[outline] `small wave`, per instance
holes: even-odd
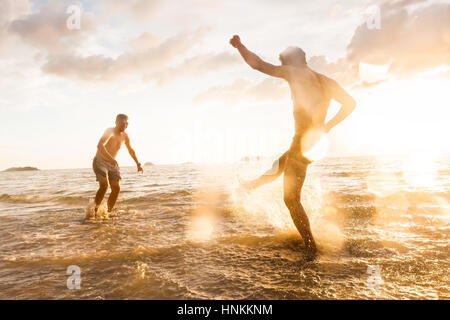
[[[225,236],[214,239],[219,243],[226,244],[232,244],[249,246],[272,245],[287,245],[291,246],[293,242],[298,243],[301,239],[296,231],[287,231],[287,232],[270,235],[258,235],[242,234]]]
[[[46,196],[42,195],[10,194],[0,194],[0,202],[6,203],[17,204],[53,203],[67,205],[84,206],[88,204],[90,200],[92,200],[93,195],[89,196]],[[189,190],[184,189],[171,192],[150,193],[150,194],[138,197],[126,198],[119,198],[119,203],[130,204],[147,204],[177,201],[186,197],[192,196],[193,192]]]
[[[228,244],[235,245],[242,245],[252,247],[261,246],[261,245],[275,248],[279,247],[292,248],[302,246],[302,240],[295,231],[271,235],[256,235],[244,234],[219,237],[207,242],[199,242],[187,240],[175,244],[158,247],[145,246],[141,245],[137,247],[113,252],[105,250],[85,251],[68,252],[58,254],[30,255],[13,255],[3,256],[1,260],[4,262],[37,264],[35,263],[61,262],[68,263],[78,261],[104,260],[115,261],[126,260],[132,258],[154,257],[157,256],[164,258],[170,257],[172,259],[198,248]]]
[[[88,203],[89,199],[85,197],[79,196],[54,196],[28,195],[16,195],[2,194],[0,197],[0,202],[18,204],[22,203],[23,204],[28,204],[49,202],[72,205],[84,205]]]
[[[378,199],[391,200],[395,200],[404,198],[412,202],[433,202],[437,199],[450,199],[450,192],[446,192],[436,191],[433,192],[427,191],[401,190],[392,193],[384,197],[381,197],[369,192],[361,193],[355,193],[332,191],[327,194],[328,199],[333,202],[337,204],[342,204],[345,206],[362,206],[366,204],[371,204],[375,203]]]
[[[359,171],[355,170],[351,171],[334,171],[327,173],[328,176],[337,177],[364,177],[368,175],[368,171],[364,170]]]
[[[176,201],[180,198],[185,197],[189,197],[193,195],[192,191],[184,189],[178,190],[171,192],[153,193],[143,196],[123,199],[119,201],[125,204],[147,204],[163,202],[168,201]]]

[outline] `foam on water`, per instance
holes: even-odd
[[[115,218],[124,213],[125,213],[125,210],[116,208],[111,212],[108,211],[104,201],[99,206],[96,211],[95,208],[95,201],[91,200],[85,210],[86,215],[85,218],[87,220],[109,220],[113,218]]]
[[[103,202],[95,211],[95,202],[91,201],[88,205],[86,209],[86,219],[89,220],[105,220],[109,219],[109,213],[105,207]]]

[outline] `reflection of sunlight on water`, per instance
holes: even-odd
[[[223,205],[222,200],[223,195],[220,191],[213,188],[204,186],[198,190],[195,199],[197,206],[190,218],[186,228],[186,235],[189,240],[196,241],[208,241],[213,238],[217,223],[217,216],[218,212]],[[211,185],[211,181],[204,183]]]
[[[367,185],[368,191],[374,194],[379,197],[385,197],[390,195],[396,192],[400,181],[399,177],[393,172],[381,172],[373,171],[368,175],[367,180]]]
[[[310,220],[311,229],[314,236],[319,247],[323,249],[327,252],[334,252],[340,250],[344,242],[344,236],[339,226],[339,222],[337,219],[337,209],[331,204],[327,200],[324,196],[327,192],[323,190],[320,178],[311,176],[307,176],[302,194],[302,203]]]
[[[433,205],[436,210],[431,214],[429,219],[428,222],[433,225],[438,227],[442,227],[449,226],[450,224],[450,204],[448,200],[443,197],[438,196],[434,196],[432,200]]]
[[[448,200],[440,195],[440,186],[438,180],[438,166],[435,153],[424,152],[411,154],[401,160],[398,165],[389,172],[383,172],[377,171],[377,165],[367,178],[367,187],[369,192],[374,195],[373,204],[375,211],[372,221],[377,233],[380,233],[380,242],[385,247],[403,250],[407,250],[409,243],[416,232],[428,232],[447,225],[450,213]]]
[[[437,166],[435,158],[433,154],[426,152],[422,152],[413,154],[406,159],[405,160],[402,165],[402,171],[403,177],[408,184],[410,186],[414,188],[433,187],[437,176]]]
[[[206,241],[210,240],[213,234],[214,229],[214,225],[212,219],[207,216],[198,216],[193,218],[188,229],[188,239],[196,241]]]
[[[374,199],[374,203],[376,214],[374,218],[374,222],[376,225],[385,226],[391,225],[391,227],[395,224],[400,224],[409,222],[410,218],[410,214],[408,212],[409,206],[410,208],[410,203],[406,196],[402,193],[398,193],[392,196],[384,197],[379,196]]]

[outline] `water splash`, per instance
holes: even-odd
[[[141,279],[144,279],[147,271],[149,267],[147,266],[149,265],[143,262],[136,262],[136,271]]]
[[[103,202],[100,205],[97,210],[96,212],[95,209],[95,203],[94,201],[90,201],[85,211],[86,215],[86,220],[106,220],[110,219],[110,214],[107,210]]]

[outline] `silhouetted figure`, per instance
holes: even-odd
[[[306,148],[302,140],[307,132],[313,129],[327,133],[335,126],[346,118],[354,109],[356,104],[353,98],[335,81],[310,69],[307,64],[304,51],[297,47],[289,47],[279,55],[280,66],[273,65],[264,61],[255,54],[247,49],[241,42],[239,36],[235,35],[230,41],[231,45],[238,49],[245,62],[252,68],[271,76],[281,78],[287,81],[289,85],[294,106],[295,132],[290,148],[276,161],[271,169],[259,178],[244,185],[248,188],[252,189],[274,180],[284,172],[284,201],[289,210],[295,225],[304,240],[307,251],[307,258],[313,260],[317,254],[317,248],[310,227],[309,221],[301,202],[301,190],[305,179],[307,167],[311,162],[302,154],[312,146],[310,142]],[[327,113],[331,98],[342,104],[340,110],[329,122],[325,123]]]
[[[141,165],[138,161],[135,152],[131,146],[129,137],[125,130],[128,126],[128,116],[119,113],[116,118],[115,127],[106,130],[98,143],[96,156],[93,160],[93,169],[96,175],[97,180],[99,183],[99,188],[96,194],[95,201],[95,211],[96,213],[103,199],[108,188],[108,180],[111,187],[111,193],[107,202],[108,208],[108,212],[111,212],[117,200],[120,190],[120,182],[121,178],[119,166],[115,158],[123,143],[125,143],[129,153],[136,163],[138,172],[143,172]]]

